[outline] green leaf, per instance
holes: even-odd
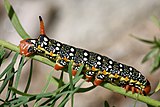
[[[72,96],[76,91],[78,91],[79,88],[80,88],[80,87],[84,82],[80,83],[80,85],[77,86],[73,91],[71,91],[71,93],[67,93],[67,95],[63,99],[60,104],[58,105],[58,107],[63,107],[67,102],[69,100],[70,97],[71,96],[72,99]],[[72,107],[74,106],[71,104]],[[72,102],[71,103],[72,103]]]
[[[152,44],[154,43],[154,41],[143,39],[135,36],[131,34],[129,35],[132,37],[133,37],[138,40],[145,43]]]
[[[53,70],[52,70],[49,75],[46,83],[41,92],[41,94],[46,92],[48,88],[51,81],[52,76],[53,72]],[[38,107],[39,105],[39,101],[40,103],[41,99],[37,99],[34,105],[34,107]]]
[[[5,8],[10,19],[14,27],[18,33],[23,39],[30,38],[30,37],[25,31],[20,23],[20,22],[13,8],[9,2],[8,0],[4,0],[4,2]]]
[[[97,86],[92,85],[94,86],[91,86],[87,88],[78,88],[80,89],[76,92],[78,93],[82,93],[87,92],[95,88]]]
[[[67,94],[63,99],[59,105],[57,106],[60,107],[64,107],[67,102],[69,99],[69,94]]]
[[[9,106],[13,107],[13,105],[18,104],[22,102],[27,99],[29,98],[25,96],[20,96],[20,97],[10,100],[9,105]]]
[[[155,36],[154,38],[154,42],[156,47],[159,48],[160,48],[160,39],[157,39]]]
[[[147,107],[156,107],[154,106],[147,104]]]
[[[3,72],[1,73],[0,78],[1,78],[6,74],[5,78],[0,88],[0,95],[1,93],[7,85],[7,83],[11,80],[12,80],[13,75],[14,77],[14,65],[16,62],[17,56],[18,58],[18,53],[16,53],[13,58],[11,62]]]
[[[14,88],[16,88],[17,89],[20,78],[21,73],[23,65],[24,65],[24,61],[25,57],[23,55],[20,60],[17,72],[16,77]]]
[[[24,91],[24,93],[27,93],[28,90],[31,82],[31,80],[33,69],[33,59],[31,59],[30,70],[28,79],[26,87]]]
[[[13,58],[12,61],[7,67],[0,75],[0,80],[7,72],[11,72],[12,68],[13,68],[15,63],[18,56],[18,53],[16,53]]]
[[[64,85],[63,78],[64,71],[62,70],[59,81],[58,82],[58,88],[59,88]]]
[[[77,78],[81,73],[83,69],[84,65],[83,63],[79,68],[77,74],[76,72],[75,78]]]
[[[156,54],[153,64],[151,66],[151,73],[155,72],[160,66],[160,54],[158,54],[157,56]]]
[[[72,61],[69,63],[68,70],[70,82],[71,92],[73,90],[74,86],[73,85],[72,72],[72,66],[73,62]]]
[[[17,89],[19,82],[22,69],[23,65],[24,65],[24,61],[25,57],[23,56],[22,56],[19,63],[18,69],[16,74],[15,85],[14,83],[14,88]],[[14,92],[12,95],[12,98],[16,98],[16,94]]]
[[[5,53],[6,53],[4,47],[2,46],[0,46],[0,67],[2,63],[3,62]]]
[[[156,92],[160,90],[160,82],[159,82],[154,92]]]
[[[72,61],[69,63],[68,70],[70,82],[71,91],[75,90],[74,89],[73,81],[72,76],[72,66],[73,62]],[[71,97],[71,107],[73,107],[74,99],[74,94],[72,94]]]
[[[10,75],[6,76],[0,88],[0,95],[4,89],[7,85],[7,84],[9,81],[14,75],[14,73],[10,73]]]
[[[15,103],[12,107],[19,107],[24,104],[30,101],[29,100],[27,97],[24,97],[22,100],[21,98],[19,103]]]
[[[12,87],[14,79],[14,74],[8,82],[8,87]],[[6,100],[4,101],[8,101],[9,98],[11,93],[11,90],[9,88],[7,89]],[[13,68],[11,72],[12,73],[8,73],[7,76],[12,75],[10,74],[15,72]]]
[[[145,62],[156,55],[158,53],[159,49],[157,48],[152,49],[148,54],[147,52],[147,55],[143,58],[142,63],[144,63]]]
[[[160,28],[160,21],[156,16],[152,16],[151,19],[155,25],[159,28]]]
[[[51,80],[51,81],[54,85],[58,87],[59,85],[60,79],[57,78],[53,76]],[[62,80],[63,83],[61,84],[64,84],[64,82]]]
[[[32,94],[28,94],[20,91],[15,88],[11,87],[9,87],[9,89],[18,94],[24,96],[36,96]]]

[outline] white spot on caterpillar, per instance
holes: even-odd
[[[54,54],[55,50],[55,49],[53,49],[52,51]]]
[[[113,64],[113,60],[112,62],[110,59],[109,64]]]
[[[89,60],[85,57],[85,58],[82,59],[85,61]]]
[[[107,71],[108,71],[108,68],[104,69]]]
[[[47,42],[43,42],[45,46],[46,44],[47,46]]]
[[[101,57],[99,56],[96,58],[99,60],[101,60]]]
[[[74,48],[71,48],[70,51],[73,52],[74,52]]]
[[[35,40],[31,40],[31,41],[34,45],[36,41]]]
[[[138,77],[142,76],[141,75],[141,73],[139,73]]]
[[[45,37],[44,36],[44,41],[48,41],[49,40]]]
[[[121,67],[123,67],[123,65],[121,64],[118,65]]]
[[[121,71],[123,71],[122,67],[120,70]]]
[[[104,77],[104,75],[99,75],[99,76],[102,80]]]
[[[69,53],[69,56],[74,56],[74,54],[73,53]]]
[[[112,68],[111,64],[110,66],[109,64],[108,68]]]
[[[88,56],[88,53],[86,52],[84,52],[84,56]]]
[[[98,60],[97,65],[101,65],[101,62],[99,61]]]
[[[41,43],[41,47],[43,47],[43,43]]]
[[[59,47],[56,47],[56,50],[59,50]]]
[[[133,70],[130,66],[129,69],[131,72]]]
[[[61,46],[60,43],[56,43],[58,44],[56,45],[60,47]]]

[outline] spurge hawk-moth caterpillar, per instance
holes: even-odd
[[[133,94],[134,92],[139,93],[142,95],[148,95],[151,89],[151,87],[149,81],[138,71],[134,68],[121,63],[115,61],[105,56],[92,52],[62,43],[53,39],[50,39],[46,36],[43,21],[41,17],[39,17],[40,21],[40,36],[36,39],[27,39],[20,41],[20,53],[26,55],[24,56],[29,56],[33,54],[38,54],[48,58],[49,59],[55,62],[57,64],[53,67],[57,70],[60,70],[64,68],[64,67],[68,67],[69,62],[73,60],[72,71],[72,75],[74,76],[78,70],[81,65],[84,64],[83,70],[82,72],[85,76],[87,79],[87,81],[93,81],[94,86],[95,85],[99,85],[103,82],[108,82],[124,88],[127,90],[125,91],[131,90]]]

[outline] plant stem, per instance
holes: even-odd
[[[19,53],[20,52],[19,47],[20,46],[17,46],[4,40],[0,40],[0,44],[2,47],[3,45],[5,49],[6,48],[15,52]],[[35,56],[31,56],[27,58],[31,58],[35,60],[39,61],[48,65],[54,67],[55,63],[48,59],[39,55],[33,55]]]
[[[160,107],[160,102],[151,98],[148,96],[138,95],[137,93],[133,94],[132,93],[131,91],[127,92],[123,88],[116,86],[113,85],[109,83],[105,83],[101,85],[101,86],[110,90],[114,92],[119,93],[122,95],[129,97],[133,99],[137,99],[139,101],[146,103],[146,104],[158,107]],[[10,43],[3,40],[0,40],[0,45],[1,45],[8,49],[19,53],[19,47],[15,45]],[[46,58],[43,57],[38,55],[35,55],[30,57],[31,58],[41,62],[53,67],[55,64],[55,63]]]

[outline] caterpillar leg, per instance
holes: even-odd
[[[54,67],[55,70],[60,70],[64,68],[64,66],[60,65],[62,64],[56,63]]]
[[[104,80],[105,79],[105,75],[101,73],[98,73],[95,78],[94,82],[93,82],[95,86],[96,84],[96,86],[101,84]],[[99,70],[99,72],[100,72],[100,71]]]
[[[85,81],[90,82],[92,80],[96,73],[96,71],[88,70],[90,71],[86,71],[85,74],[85,76],[87,80]]]
[[[86,66],[85,76],[87,80],[85,81],[89,82],[93,79],[98,72],[98,71],[94,66],[90,67],[91,66]]]
[[[72,72],[72,76],[75,76],[77,72],[78,71],[73,69]]]
[[[58,59],[56,62],[55,66],[54,67],[55,70],[60,70],[64,68],[64,67],[68,65],[68,63],[63,59]]]
[[[80,65],[78,64],[73,64],[72,67],[72,76],[75,76],[76,75],[78,70],[79,70]]]
[[[142,90],[139,89],[133,86],[127,85],[125,87],[124,85],[124,90],[125,88],[126,92],[128,91],[132,91],[132,94],[137,93],[139,93],[143,95]]]

